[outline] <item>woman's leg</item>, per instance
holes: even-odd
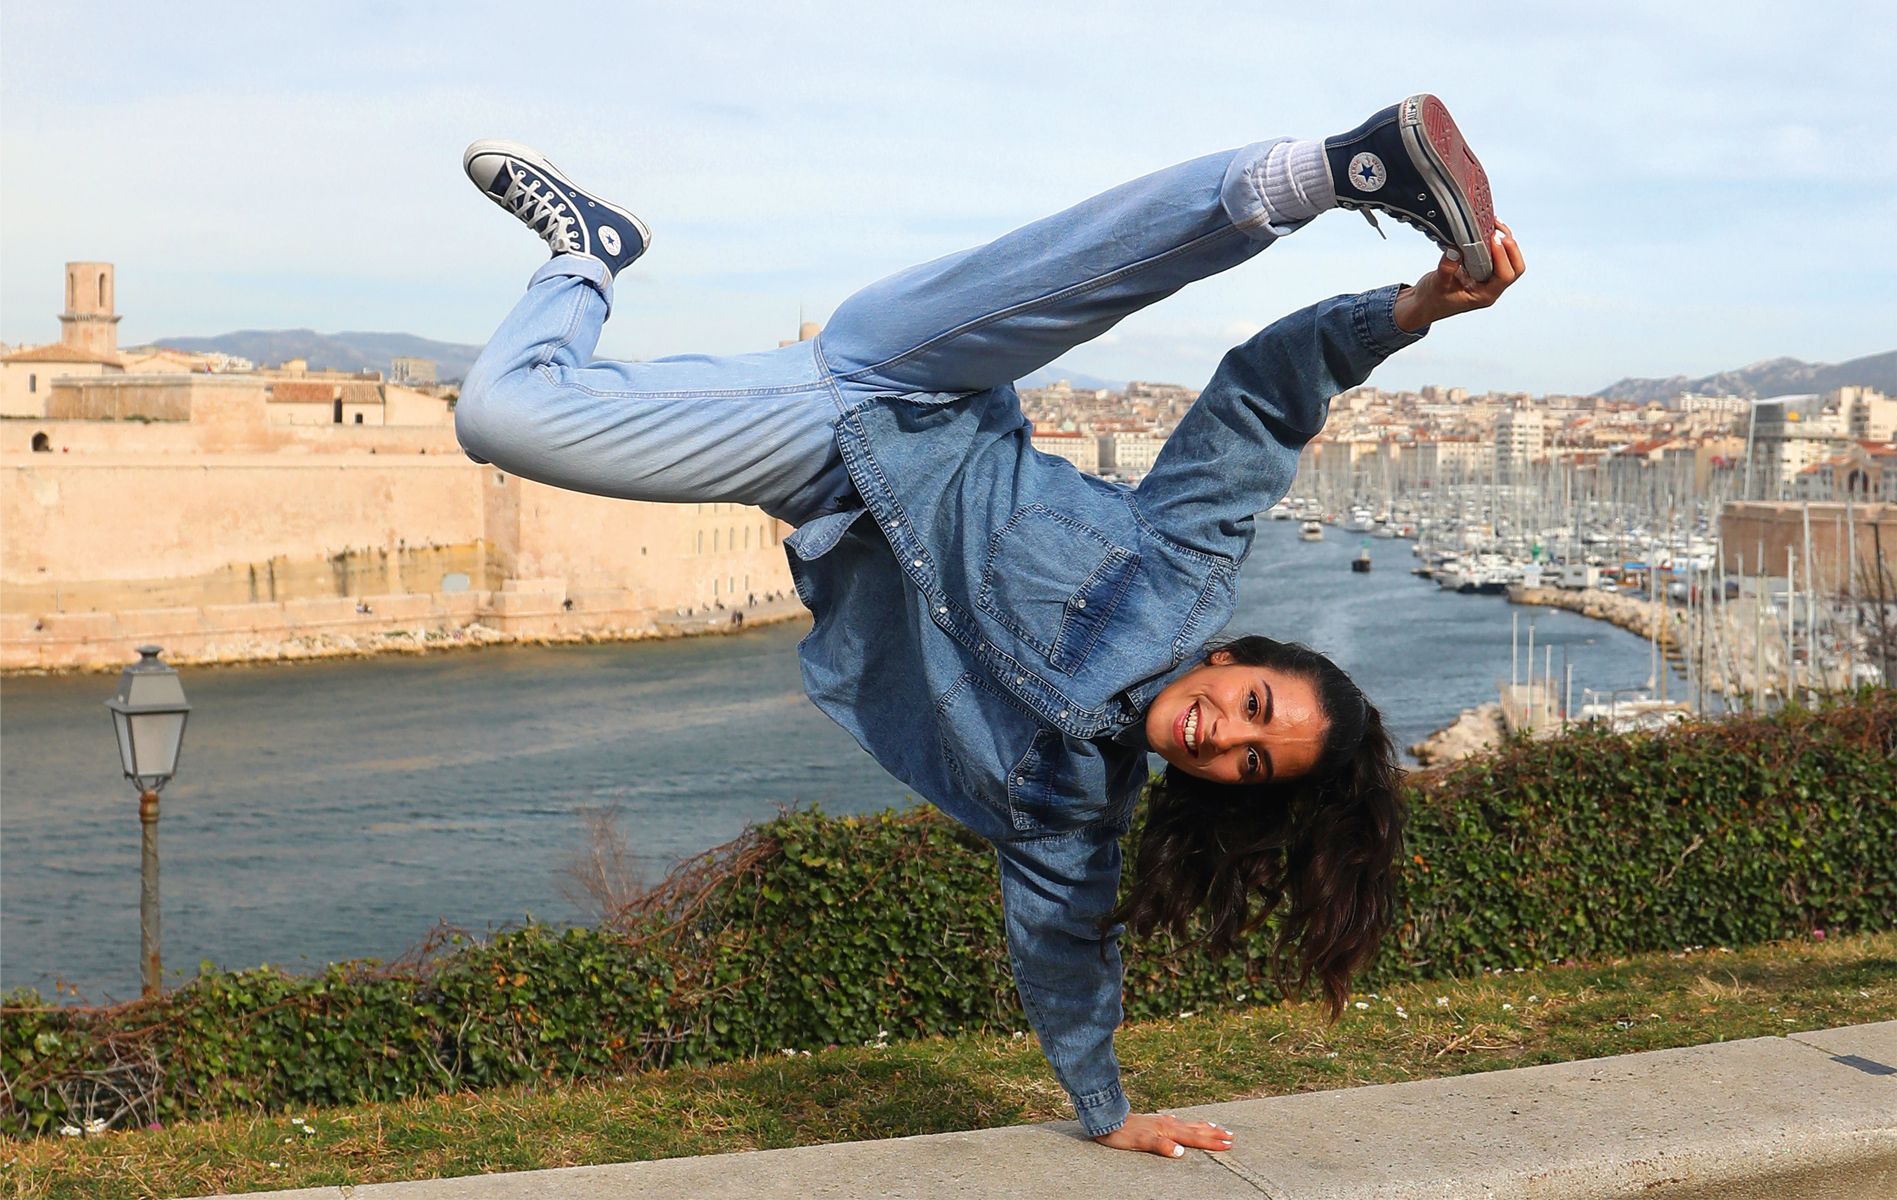
[[[1236,266],[1304,223],[1314,207],[1298,214],[1305,219],[1283,220],[1266,201],[1267,158],[1281,172],[1291,147],[1311,147],[1301,161],[1315,165],[1328,208],[1329,188],[1318,143],[1291,143],[1280,139],[1190,161],[1143,177],[987,244],[897,273],[855,294],[841,305],[818,339],[821,358],[843,385],[870,390],[972,392],[1012,382],[1109,329],[1124,317],[1192,282]]]
[[[690,356],[639,363],[591,359],[610,306],[610,284],[598,260],[565,254],[545,264],[471,370],[456,406],[456,434],[470,456],[552,486],[621,498],[676,503],[726,501],[755,505],[796,525],[836,508],[848,492],[848,479],[833,437],[839,409],[809,342],[766,353],[726,357]]]

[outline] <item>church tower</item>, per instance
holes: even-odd
[[[117,354],[116,324],[121,318],[114,313],[114,269],[112,263],[92,262],[68,262],[66,266],[66,309],[60,316],[62,345],[72,349],[109,357]]]

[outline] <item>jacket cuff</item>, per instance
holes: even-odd
[[[1402,348],[1421,340],[1431,327],[1426,325],[1412,332],[1402,330],[1394,320],[1394,304],[1398,294],[1405,284],[1394,284],[1357,295],[1352,306],[1352,325],[1360,341],[1382,359]]]
[[[1112,1133],[1124,1125],[1130,1113],[1130,1107],[1117,1080],[1105,1089],[1085,1095],[1070,1097],[1087,1137],[1097,1137]]]

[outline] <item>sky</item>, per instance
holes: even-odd
[[[493,135],[534,144],[579,182],[637,211],[654,231],[652,251],[621,278],[600,354],[625,358],[767,349],[880,275],[983,241],[1149,170],[1277,135],[1325,137],[1419,90],[1441,95],[1489,171],[1498,214],[1522,239],[1529,273],[1494,309],[1443,323],[1373,377],[1382,386],[1589,392],[1625,375],[1699,375],[1781,355],[1835,363],[1897,346],[1897,2],[1325,5],[1086,2],[806,3],[88,4],[83,22],[49,0],[12,0],[0,10],[0,341],[54,340],[66,260],[115,262],[121,345],[247,329],[400,331],[453,342],[485,342],[547,251],[476,192],[459,170],[463,145]],[[1323,297],[1421,276],[1436,259],[1423,236],[1387,221],[1385,241],[1354,213],[1331,213],[1236,270],[1193,286],[1068,354],[1060,367],[1105,378],[1202,384],[1225,349],[1281,315]]]

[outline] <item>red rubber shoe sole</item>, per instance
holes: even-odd
[[[1477,156],[1471,151],[1446,107],[1436,96],[1426,94],[1415,98],[1420,110],[1416,115],[1435,166],[1454,185],[1466,207],[1462,215],[1471,239],[1459,247],[1471,276],[1479,282],[1487,280],[1493,272],[1491,249],[1496,229],[1489,180]]]

